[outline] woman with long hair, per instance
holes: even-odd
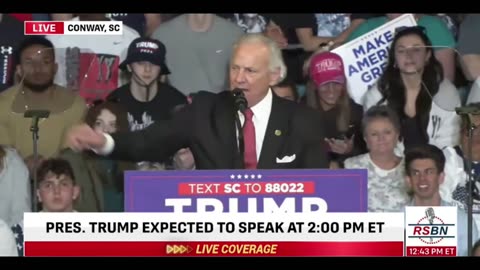
[[[81,212],[122,212],[124,203],[123,197],[124,171],[136,169],[135,163],[113,160],[106,157],[98,156],[92,153],[76,153],[68,149],[61,153],[60,157],[69,161],[73,169],[78,184],[81,188],[80,197],[76,200],[75,209]],[[85,117],[85,122],[96,131],[110,134],[116,132],[129,130],[128,123],[127,113],[123,106],[115,100],[110,100],[102,101],[100,100],[93,103],[93,106],[89,108]]]
[[[352,156],[357,155],[366,151],[364,143],[362,139],[360,128],[363,111],[362,107],[354,102],[350,97],[346,85],[346,78],[342,58],[337,54],[324,50],[319,50],[310,57],[306,62],[304,68],[304,73],[308,76],[306,102],[308,106],[314,108],[322,114],[322,118],[324,122],[325,134],[325,142],[329,151],[330,168],[335,168],[342,165],[345,158]]]
[[[459,139],[460,119],[454,109],[462,104],[456,87],[448,80],[444,78],[442,67],[434,55],[431,42],[427,36],[422,26],[398,28],[389,51],[388,63],[384,72],[377,83],[364,96],[363,105],[365,111],[373,105],[386,104],[399,115],[401,122],[401,136],[405,148],[420,144],[432,144],[440,148],[457,145]]]

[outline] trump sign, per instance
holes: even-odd
[[[367,212],[367,170],[360,170],[209,170],[187,171],[129,171],[125,173],[125,211],[129,212],[202,213],[285,213],[338,212]]]

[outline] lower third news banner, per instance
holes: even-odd
[[[284,256],[292,257],[317,256],[404,256],[404,213],[325,213],[321,214],[301,213],[280,214],[224,213],[212,215],[196,213],[25,213],[24,250],[25,256],[163,256],[181,256],[185,257],[202,256]]]

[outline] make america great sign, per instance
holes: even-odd
[[[355,102],[362,104],[361,100],[366,91],[379,79],[387,65],[388,55],[388,51],[394,37],[396,28],[404,26],[413,26],[417,25],[413,14],[405,14],[341,46],[331,51],[338,54],[342,57],[344,62],[349,94]]]

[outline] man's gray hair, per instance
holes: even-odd
[[[259,33],[247,33],[242,36],[235,44],[234,48],[238,47],[240,44],[249,43],[260,43],[266,46],[270,52],[269,63],[269,69],[273,72],[279,69],[280,77],[277,83],[281,81],[286,78],[287,72],[287,68],[283,60],[282,52],[275,41],[264,35]]]

